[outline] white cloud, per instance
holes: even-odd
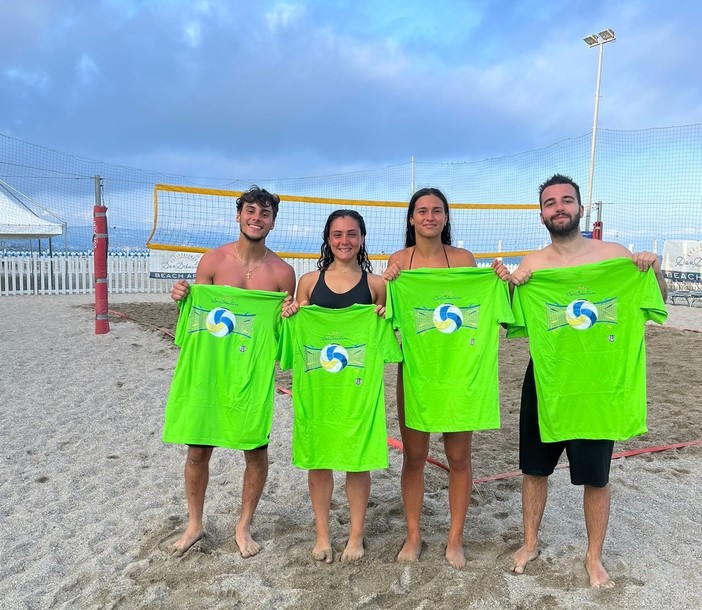
[[[304,7],[297,5],[281,3],[274,6],[272,10],[268,11],[264,14],[265,19],[270,30],[273,31],[290,27],[301,18],[304,13]]]
[[[622,1],[616,10],[564,2],[542,4],[532,0],[513,10],[488,3],[422,2],[418,0],[394,0],[387,3],[333,2],[326,0],[98,0],[33,0],[4,4],[0,11],[14,27],[0,43],[0,133],[12,129],[14,137],[109,161],[129,158],[132,165],[205,176],[289,176],[401,163],[414,154],[420,160],[462,160],[517,153],[590,132],[598,53],[588,50],[581,36],[602,27],[613,27],[619,39],[605,50],[599,126],[610,130],[699,122],[702,97],[693,59],[702,49],[695,26],[700,9],[690,0],[675,2],[675,10],[664,10],[649,0]],[[101,124],[104,137],[96,145],[92,125]],[[82,85],[100,79],[100,87],[91,87],[88,96]]]
[[[100,72],[97,64],[91,56],[87,54],[83,54],[80,58],[76,67],[76,70],[81,84],[88,85],[93,81],[95,76]]]
[[[196,48],[200,46],[202,34],[202,25],[197,21],[189,21],[184,25],[183,30],[184,39],[189,46],[193,48]]]
[[[5,76],[11,80],[15,81],[32,88],[41,89],[45,89],[49,81],[49,77],[46,73],[35,71],[24,70],[20,68],[12,67],[14,68],[9,68],[4,71]]]
[[[194,4],[195,10],[200,13],[206,15],[211,15],[213,7],[213,2],[210,0],[197,0]]]

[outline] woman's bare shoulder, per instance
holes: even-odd
[[[388,260],[388,266],[395,264],[399,264],[401,268],[405,269],[407,267],[410,255],[414,247],[408,247],[391,254]]]
[[[452,267],[473,267],[477,265],[474,255],[469,251],[463,248],[446,245],[445,248]]]

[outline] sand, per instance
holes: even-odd
[[[509,573],[510,556],[521,542],[520,477],[476,483],[466,529],[467,568],[453,571],[442,558],[448,520],[445,470],[428,464],[423,522],[425,544],[420,562],[408,566],[393,562],[405,533],[399,483],[401,455],[391,448],[389,470],[374,473],[366,535],[366,557],[354,564],[321,565],[310,558],[315,529],[304,474],[290,465],[291,399],[282,393],[277,397],[268,482],[252,530],[264,550],[246,561],[239,556],[232,534],[238,511],[243,462],[240,451],[214,450],[205,514],[207,537],[180,560],[169,556],[166,547],[178,537],[187,518],[182,479],[184,448],[160,442],[163,410],[178,351],[157,327],[173,328],[176,310],[165,295],[111,295],[111,308],[133,319],[112,317],[110,334],[95,336],[89,295],[0,298],[0,402],[3,472],[0,483],[0,608],[379,608],[700,608],[702,601],[700,534],[702,530],[702,447],[694,446],[614,460],[612,468],[613,505],[603,562],[618,585],[612,590],[591,590],[582,561],[585,545],[580,489],[570,485],[566,468],[551,476],[549,501],[542,530],[542,554],[521,577]],[[647,329],[649,376],[649,434],[616,446],[615,451],[702,440],[702,308],[671,305],[668,325]],[[502,430],[474,434],[474,474],[478,479],[517,470],[517,427],[520,384],[528,357],[525,340],[503,341],[500,354]],[[337,553],[343,548],[349,521],[341,476],[337,478],[332,510],[332,535]],[[398,439],[392,367],[387,368],[388,433]],[[432,455],[443,461],[440,437],[432,439]],[[279,374],[278,384],[289,388],[289,376]]]

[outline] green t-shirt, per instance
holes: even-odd
[[[247,450],[265,445],[271,430],[274,400],[274,375],[280,317],[284,293],[248,290],[214,285],[191,285],[188,297],[182,301],[175,341],[181,348],[166,408],[163,438],[164,442],[217,446]]]
[[[429,432],[454,432],[500,428],[498,369],[498,353],[500,322],[512,322],[507,283],[499,279],[491,268],[424,269],[402,271],[397,279],[388,283],[388,300],[385,315],[401,333],[404,358],[403,370],[405,405],[405,423],[409,428]]]
[[[388,460],[383,376],[385,363],[401,361],[402,354],[391,326],[375,312],[375,305],[355,305],[341,309],[328,309],[313,305],[300,308],[298,313],[283,322],[279,352],[280,367],[284,370],[293,369],[293,465],[306,469],[327,469],[355,472],[387,468]]]
[[[528,336],[536,380],[540,434],[543,442],[552,442],[575,439],[598,439],[623,440],[646,432],[646,392],[645,323],[648,319],[662,324],[668,316],[653,269],[643,273],[626,257],[593,264],[536,271],[528,282],[515,289],[513,299],[515,322],[508,330],[508,338]]]

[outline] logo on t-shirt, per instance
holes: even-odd
[[[235,313],[228,309],[223,307],[218,307],[211,310],[197,307],[194,307],[190,310],[187,333],[191,333],[207,331],[215,337],[222,338],[233,334],[242,336],[251,339],[255,314]]]
[[[548,331],[554,330],[566,326],[578,331],[587,330],[597,323],[605,322],[612,324],[617,324],[617,298],[611,298],[596,303],[583,299],[576,299],[565,305],[561,305],[550,303],[546,303],[546,312]]]
[[[320,363],[323,369],[330,373],[337,373],[344,369],[348,364],[348,353],[346,349],[340,345],[330,344],[323,348],[320,353]]]
[[[305,372],[320,369],[330,373],[339,373],[348,367],[353,368],[364,368],[365,345],[344,346],[336,343],[326,344],[323,348],[317,348],[310,346],[304,346],[305,356]]]
[[[448,303],[443,303],[433,309],[425,308],[415,308],[414,313],[416,333],[419,334],[432,330],[436,330],[444,334],[451,334],[463,328],[477,329],[478,325],[480,305],[472,305],[465,307],[460,307],[456,305]]]
[[[579,330],[586,330],[596,323],[598,318],[598,309],[594,304],[586,300],[579,299],[571,302],[566,309],[566,318],[569,325],[573,328]]]
[[[433,311],[433,322],[436,329],[443,333],[448,334],[453,333],[461,327],[463,321],[463,317],[460,309],[454,305],[448,304],[441,304]]]
[[[227,308],[217,308],[210,311],[206,319],[206,327],[209,332],[216,337],[224,337],[232,333],[236,326],[236,318]]]

